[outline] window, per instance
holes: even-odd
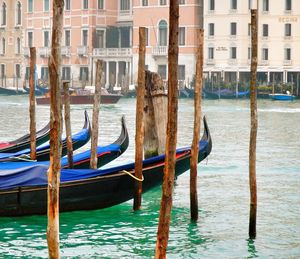
[[[4,78],[6,75],[6,70],[5,72],[6,68],[5,70],[5,64],[1,64],[1,71],[0,69],[1,75],[0,73],[1,78]]]
[[[33,0],[28,0],[28,12],[33,12]]]
[[[186,4],[185,3],[185,0],[179,0],[179,4],[182,5]]]
[[[44,45],[42,46],[47,47],[49,47],[50,38],[49,37],[49,31],[44,31]]]
[[[142,0],[142,6],[148,6],[148,0]]]
[[[167,22],[163,20],[161,22],[160,20],[159,27],[159,45],[162,46],[167,46],[167,38],[168,40],[167,33]]]
[[[88,0],[83,0],[83,9],[88,9]]]
[[[267,61],[268,59],[268,48],[263,48],[262,51],[262,60]]]
[[[130,0],[120,0],[120,10],[122,11],[126,10],[130,10]]]
[[[70,4],[71,0],[65,0],[65,10],[69,11],[71,8],[71,2]]]
[[[29,80],[30,71],[30,67],[26,67],[25,74],[25,79],[28,80]]]
[[[291,48],[285,48],[284,51],[284,59],[287,60],[291,60]]]
[[[62,67],[62,80],[71,80],[71,67]]]
[[[233,22],[234,23],[230,23],[230,35],[232,36],[236,36],[237,32],[237,23]]]
[[[98,4],[97,5],[99,10],[103,10],[104,8],[104,0],[98,0]]]
[[[179,27],[178,41],[178,45],[182,45],[181,46],[185,45],[185,27]]]
[[[33,33],[34,32],[30,31],[29,30],[27,39],[28,43],[28,47],[33,47]]]
[[[209,23],[208,26],[208,35],[210,36],[214,36],[214,23]]]
[[[95,48],[105,48],[105,31],[103,30],[96,30],[96,35]]]
[[[49,74],[48,67],[42,67],[41,70],[41,79],[46,80],[50,79],[49,78]]]
[[[167,66],[165,65],[158,65],[158,73],[160,76],[162,80],[166,80],[167,78]]]
[[[208,0],[209,2],[209,6],[208,7],[210,11],[214,11],[215,9],[215,0]]]
[[[231,47],[230,50],[230,58],[232,59],[236,59],[237,57],[237,48],[235,47]]]
[[[6,24],[7,9],[6,3],[3,3],[1,9],[1,15],[2,13],[1,22],[1,26],[5,26]]]
[[[285,0],[285,10],[287,11],[291,11],[292,9],[292,0]]]
[[[291,24],[285,24],[285,32],[284,36],[286,37],[290,37],[291,35],[291,31],[292,29]]]
[[[6,49],[6,42],[5,38],[2,38],[1,42],[1,46],[0,53],[1,55],[5,55]]]
[[[49,11],[49,0],[44,0],[44,11],[47,12]]]
[[[65,46],[70,46],[71,37],[70,34],[71,33],[70,30],[65,30]]]
[[[263,10],[264,12],[268,12],[269,10],[269,0],[263,0]]]
[[[80,76],[79,80],[82,81],[86,81],[90,80],[88,78],[88,67],[80,67]]]
[[[213,47],[209,47],[208,50],[208,59],[214,59],[214,48]]]
[[[237,0],[231,0],[231,10],[236,10],[237,8]]]
[[[185,80],[185,65],[178,65],[178,69],[177,74],[178,80]]]
[[[82,44],[83,46],[87,46],[88,44],[88,30],[83,30],[82,33]]]
[[[149,46],[149,29],[147,28],[145,28],[145,46]]]
[[[15,52],[16,54],[20,54],[21,52],[21,39],[18,37],[16,41],[16,47],[15,45],[16,49]]]
[[[261,36],[266,37],[268,37],[268,24],[263,24],[263,29],[262,27],[263,31],[262,33],[264,34]]]
[[[251,49],[252,48],[248,47],[248,58],[250,61],[251,57]]]
[[[22,15],[21,4],[18,0],[16,8],[16,25],[21,25]]]
[[[167,4],[167,0],[160,0],[160,5],[166,5]]]
[[[248,0],[248,9],[251,10],[252,8],[252,0]]]
[[[21,73],[20,64],[16,64],[15,67],[15,74],[17,78],[21,78]]]

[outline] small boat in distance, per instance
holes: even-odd
[[[83,89],[70,89],[70,104],[81,105],[89,104],[93,104],[94,103],[94,99],[95,87],[93,86],[87,86]],[[117,103],[122,96],[121,94],[116,94],[110,93],[105,89],[101,88],[101,96],[100,103],[103,104],[113,104]],[[41,97],[37,97],[36,100],[37,105],[49,105],[50,103],[50,93],[48,93]],[[63,93],[62,95],[62,103],[63,101]]]
[[[293,101],[295,98],[294,94],[293,96],[289,91],[286,91],[286,94],[282,93],[269,94],[269,96],[272,100],[287,101]]]
[[[249,90],[244,91],[240,91],[236,92],[229,89],[222,89],[215,91],[210,91],[206,89],[203,89],[204,94],[204,98],[209,99],[230,99],[241,98],[245,98],[249,97]]]

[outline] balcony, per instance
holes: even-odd
[[[215,60],[213,59],[207,59],[206,61],[206,65],[215,65]]]
[[[152,51],[152,55],[155,56],[167,56],[168,54],[168,46],[157,46],[153,47]]]
[[[262,66],[266,66],[269,65],[269,60],[261,60],[258,65]]]
[[[88,47],[86,46],[78,46],[77,49],[77,54],[80,56],[88,56]]]
[[[70,55],[70,51],[71,53],[70,48],[72,47],[68,46],[62,46],[61,49],[61,55],[67,57],[71,56]]]
[[[228,65],[237,65],[237,59],[229,59],[228,61]]]
[[[100,57],[131,57],[132,55],[132,49],[130,48],[94,48],[93,51],[93,56]]]
[[[43,47],[39,48],[39,54],[41,57],[48,58],[50,54],[50,48],[48,47]]]
[[[131,21],[133,21],[132,9],[127,9],[125,10],[119,10],[118,15],[118,22]]]
[[[292,60],[284,60],[283,63],[284,66],[291,66],[293,64]]]

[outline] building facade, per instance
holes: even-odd
[[[136,83],[138,63],[138,28],[142,26],[146,27],[146,68],[152,71],[157,71],[165,81],[168,77],[167,60],[169,0],[65,0],[64,23],[62,42],[62,66],[61,75],[63,80],[70,80],[73,87],[78,87],[94,84],[95,60],[101,58],[104,62],[104,81],[107,88],[117,88],[128,89],[128,85]],[[208,82],[223,82],[248,84],[250,77],[251,38],[250,31],[250,9],[255,8],[256,0],[179,0],[180,5],[179,30],[178,41],[179,45],[178,78],[180,86],[189,86],[195,74],[196,52],[196,29],[203,27],[205,31],[204,58],[204,73]],[[0,47],[1,81],[11,79],[10,84],[16,85],[16,77],[21,80],[28,79],[29,71],[29,47],[37,47],[37,72],[40,84],[48,84],[48,60],[51,48],[52,16],[52,0],[0,0]],[[300,47],[300,0],[259,0],[258,55],[258,81],[262,84],[273,82],[290,82],[299,85],[300,56],[295,53]]]
[[[206,76],[210,82],[238,82],[248,84],[250,79],[251,43],[251,8],[256,8],[256,0],[229,0],[225,1],[219,0],[205,0],[204,4],[205,36],[205,68]],[[299,85],[300,63],[300,56],[296,54],[300,46],[300,1],[292,0],[284,0],[280,1],[272,0],[259,0],[258,13],[258,58],[257,79],[260,84],[268,84],[276,82],[290,83]]]

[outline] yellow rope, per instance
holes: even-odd
[[[134,179],[141,182],[144,181],[144,177],[142,174],[142,179],[140,179],[136,177],[131,173],[125,170],[123,170],[121,171],[127,174],[133,178]]]

